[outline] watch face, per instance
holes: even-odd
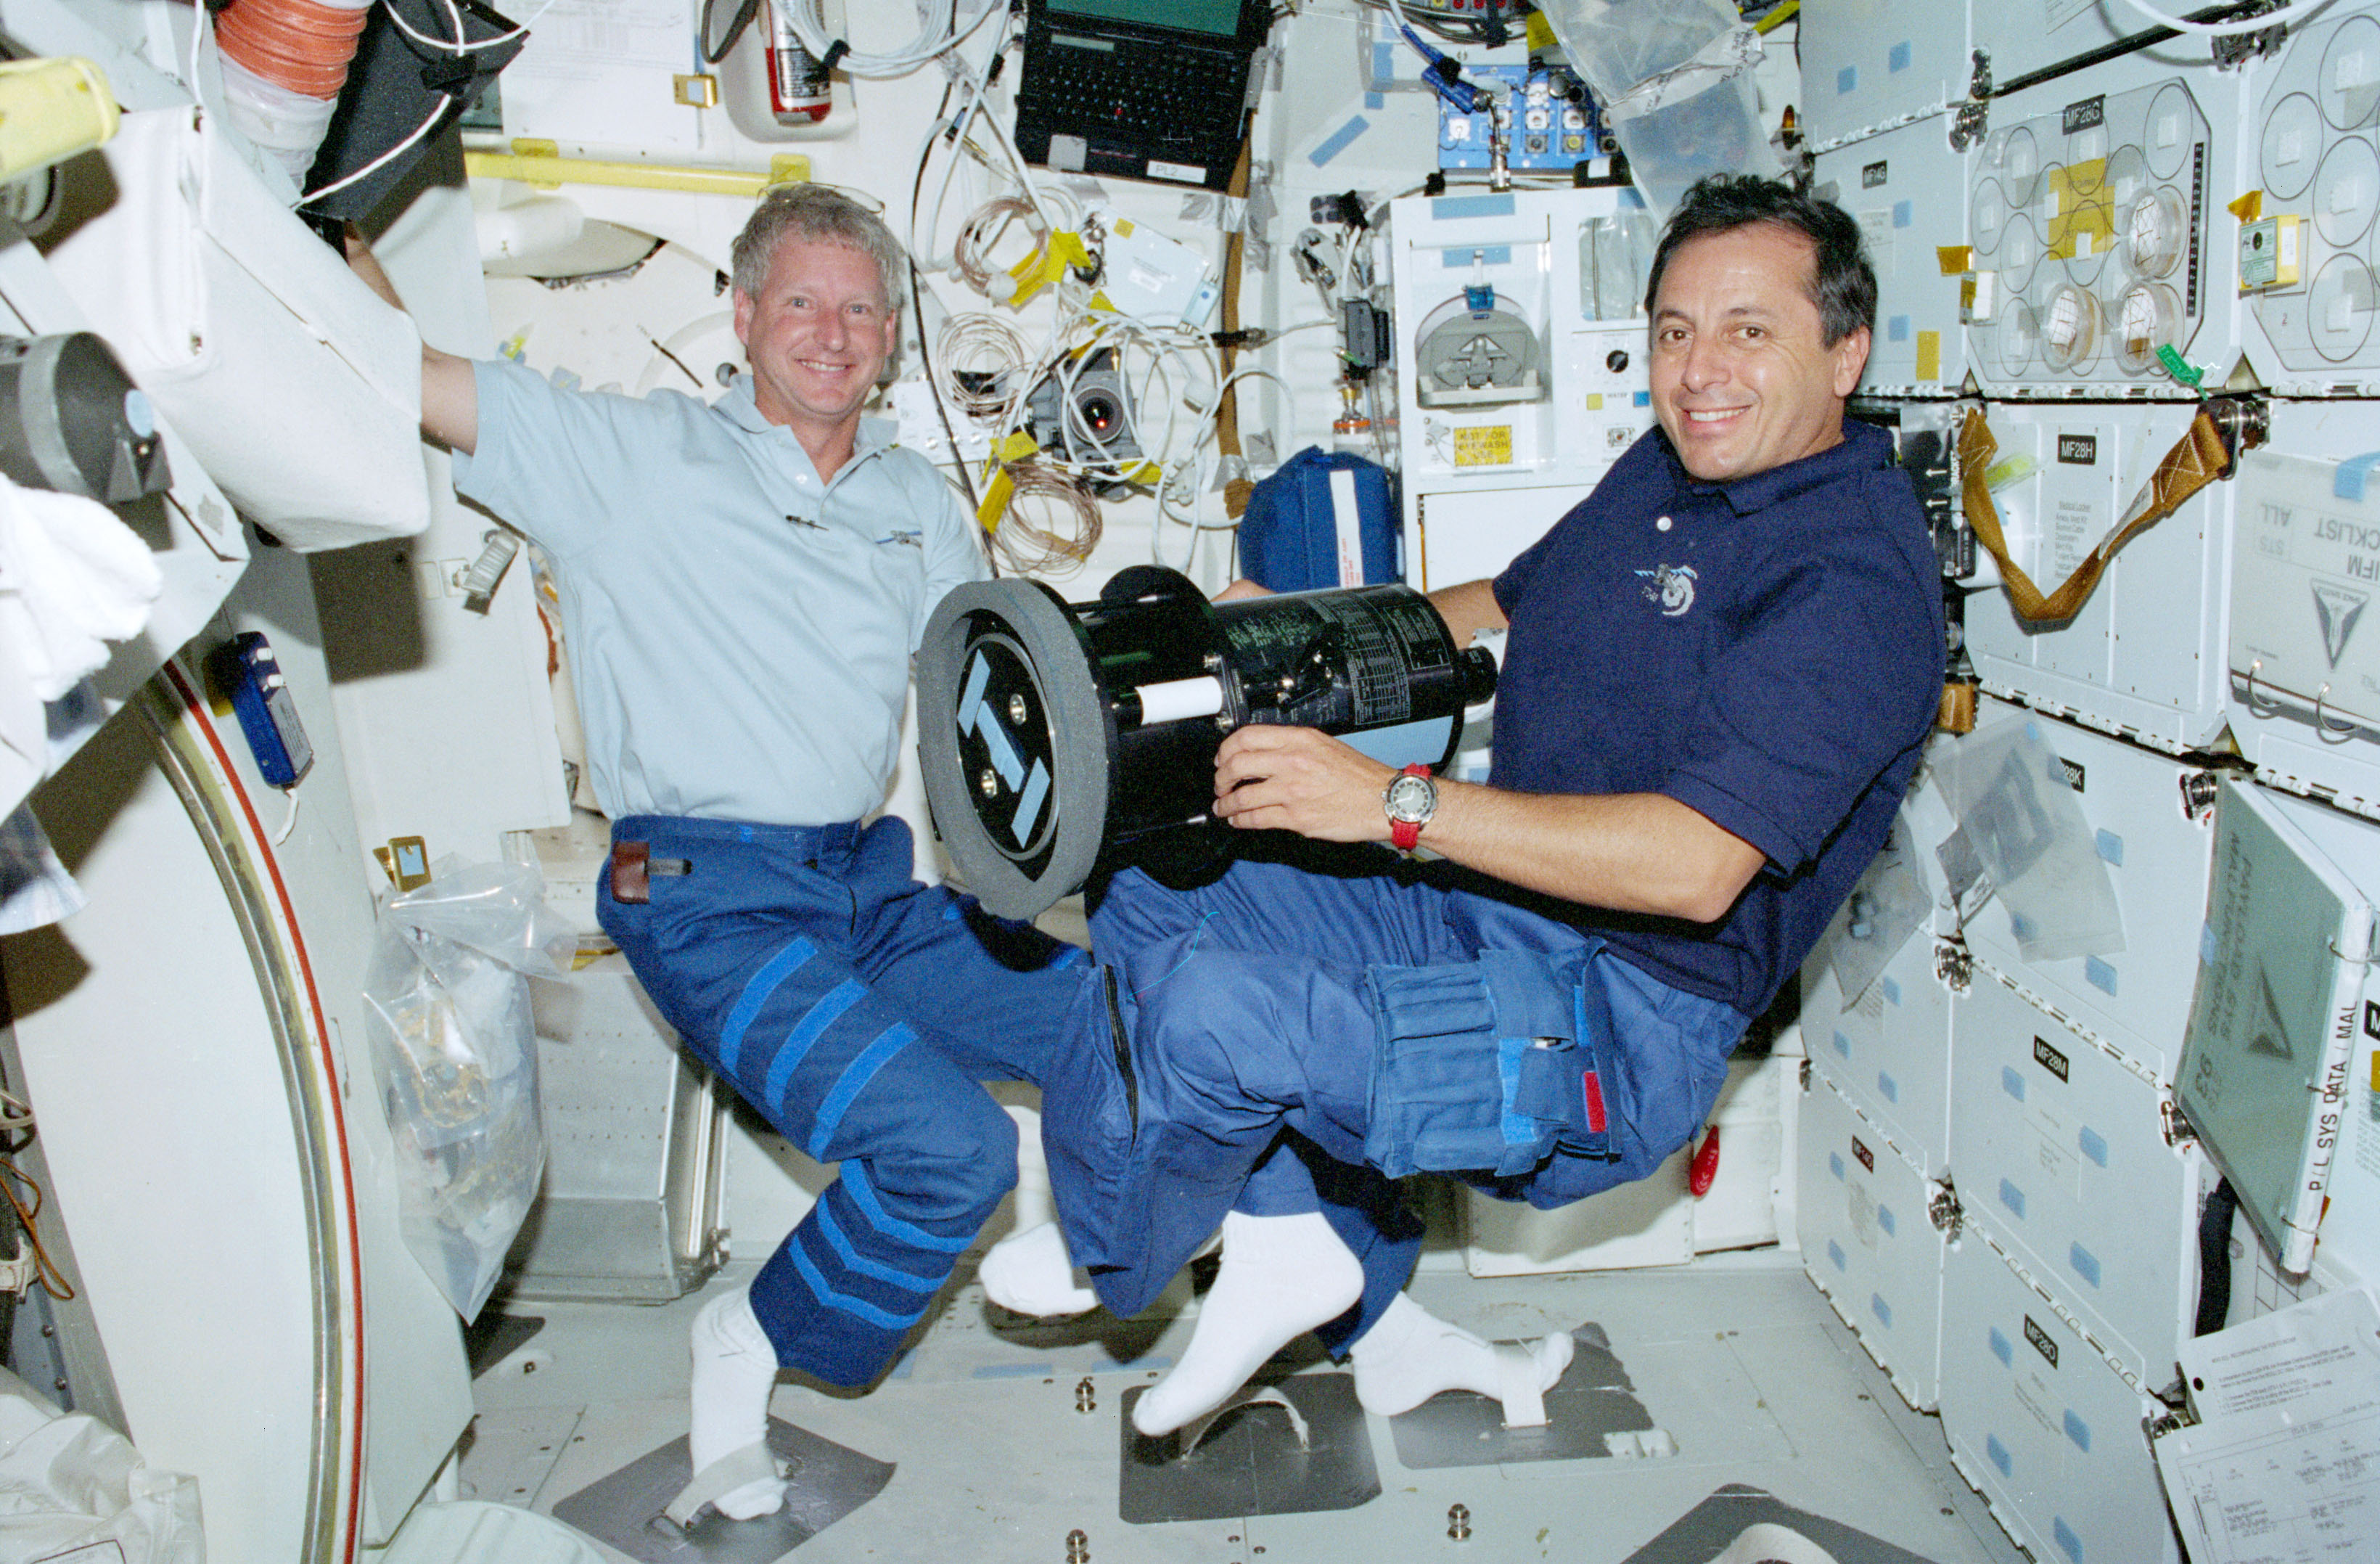
[[[1391,782],[1386,792],[1384,801],[1387,813],[1391,819],[1412,823],[1426,823],[1434,812],[1437,789],[1430,778],[1424,776],[1402,776]]]

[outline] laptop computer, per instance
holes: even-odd
[[[1016,92],[1015,139],[1026,160],[1055,169],[1171,182],[1219,190],[1225,189],[1242,141],[1251,61],[1270,30],[1271,0],[1028,0],[1024,67]]]

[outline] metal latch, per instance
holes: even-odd
[[[1961,941],[1937,940],[1935,953],[1935,974],[1953,995],[1964,995],[1972,983],[1973,960],[1971,952]]]
[[[1945,1236],[1946,1241],[1956,1241],[1961,1236],[1963,1227],[1963,1209],[1948,1177],[1942,1179],[1929,1198],[1926,1212],[1929,1222]]]
[[[2260,395],[2245,394],[2209,397],[2203,406],[2221,434],[2233,465],[2241,453],[2265,446],[2270,434],[2270,409],[2267,398]]]
[[[1989,54],[1982,49],[1972,53],[1973,67],[1968,100],[1954,107],[1948,142],[1953,152],[1962,152],[1984,137],[1988,128],[1988,103],[1993,92]]]
[[[2178,778],[2185,819],[2195,822],[2206,817],[2215,808],[2219,793],[2219,775],[2213,771],[2182,772]]]

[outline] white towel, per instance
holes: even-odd
[[[59,699],[109,659],[107,642],[129,640],[144,627],[163,586],[162,574],[151,549],[107,507],[82,497],[20,487],[0,476],[0,665],[43,703]]]

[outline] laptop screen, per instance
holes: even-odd
[[[1227,38],[1237,34],[1242,8],[1240,0],[1045,0],[1045,9],[1054,18],[1079,18],[1102,19],[1198,32]]]

